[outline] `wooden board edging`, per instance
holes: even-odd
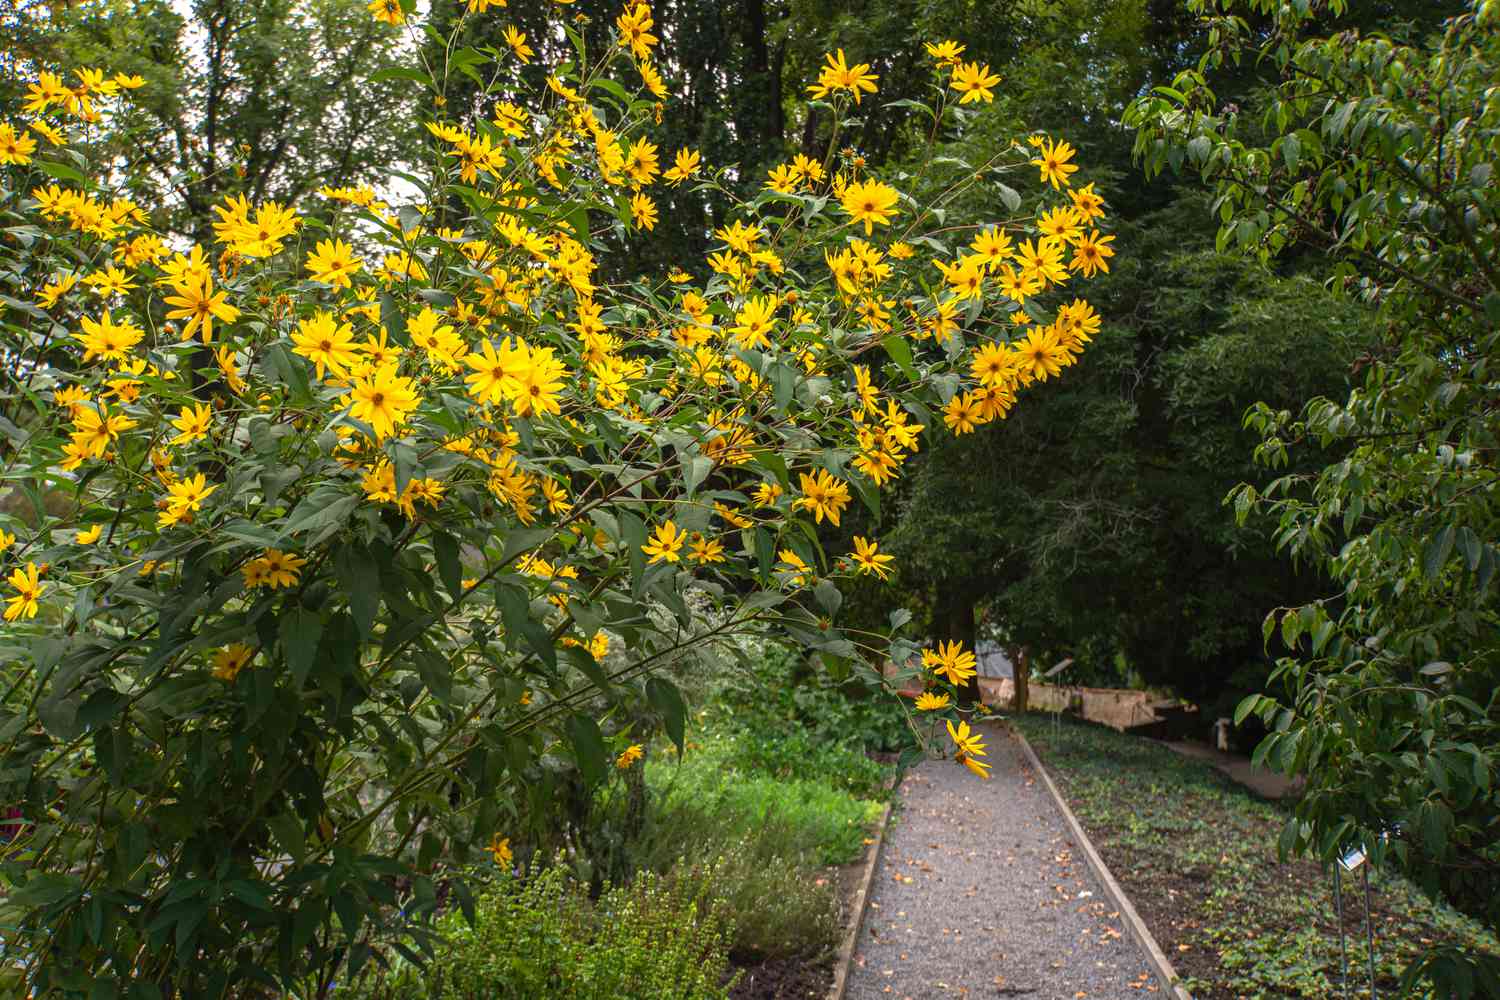
[[[870,892],[878,865],[894,802],[898,783],[891,786],[891,799],[887,801],[877,824],[873,844],[869,850],[867,864],[854,900],[852,921],[837,954],[834,980],[826,1000],[843,1000],[847,989],[847,982],[859,936],[868,907]]]

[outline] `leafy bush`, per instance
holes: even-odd
[[[757,837],[746,837],[726,848],[718,860],[710,890],[712,899],[736,918],[730,953],[737,960],[749,962],[775,958],[806,958],[815,960],[831,954],[838,942],[841,924],[837,885],[830,873],[820,873],[791,858],[766,851],[767,840]]]
[[[902,704],[884,694],[875,678],[853,673],[839,681],[812,667],[801,652],[778,644],[767,644],[763,659],[744,669],[724,674],[714,691],[706,718],[711,727],[732,732],[738,745],[737,763],[778,777],[822,780],[864,798],[884,798],[893,769],[869,759],[869,751],[895,751],[914,743],[914,729]]]
[[[396,205],[368,187],[326,187],[297,206],[229,198],[191,246],[151,227],[157,167],[134,153],[128,90],[145,82],[86,69],[64,79],[34,65],[26,112],[7,107],[0,125],[0,487],[26,498],[27,516],[0,515],[0,572],[7,580],[0,663],[0,797],[23,814],[0,867],[0,918],[31,965],[0,971],[7,992],[223,995],[270,989],[307,995],[368,958],[366,927],[421,923],[438,905],[438,886],[569,788],[598,786],[642,718],[681,744],[687,705],[661,672],[693,649],[775,629],[841,671],[891,638],[841,630],[838,580],[890,572],[884,554],[826,552],[817,533],[855,501],[871,507],[928,430],[964,433],[1004,415],[1025,387],[1074,363],[1098,325],[1071,278],[1108,247],[1093,229],[1102,203],[1092,192],[1064,193],[1073,150],[1048,138],[997,144],[984,163],[932,160],[933,201],[904,196],[831,138],[824,161],[784,167],[715,234],[714,253],[671,275],[616,281],[656,223],[662,182],[721,192],[729,170],[683,149],[665,172],[652,137],[665,105],[647,5],[631,3],[605,45],[590,46],[555,14],[577,57],[523,71],[513,51],[459,48],[469,14],[452,21],[451,60],[387,75],[421,91],[431,148],[408,150]],[[850,857],[867,806],[812,783],[764,779],[714,793],[739,828],[783,822],[815,857]],[[820,72],[821,121],[836,136],[874,77],[831,63]],[[964,131],[989,93],[956,96],[951,59],[931,65],[933,131]],[[943,201],[994,175],[1012,180],[1004,219],[981,233]],[[824,731],[854,723],[816,689],[792,710]],[[413,16],[410,1],[371,5],[393,27]],[[449,101],[449,78],[486,81],[464,101]]]

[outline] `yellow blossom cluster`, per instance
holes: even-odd
[[[38,142],[106,113],[135,82],[85,70],[72,85],[41,74],[16,121],[0,125],[0,208],[46,238],[0,244],[0,266],[26,316],[0,325],[23,375],[0,403],[26,435],[4,477],[66,504],[37,502],[31,521],[0,512],[4,617],[16,631],[60,634],[110,651],[96,704],[120,708],[118,724],[177,782],[176,757],[150,742],[190,727],[228,761],[282,753],[240,750],[247,719],[270,712],[316,754],[308,775],[336,760],[379,760],[393,783],[459,780],[476,748],[526,758],[567,742],[605,773],[640,761],[628,728],[596,736],[576,707],[591,684],[613,696],[689,642],[720,641],[714,628],[780,629],[829,656],[861,656],[862,638],[838,627],[839,581],[900,574],[898,561],[863,533],[836,547],[831,529],[850,526],[856,504],[871,510],[940,421],[956,434],[1005,417],[1023,391],[1072,365],[1099,331],[1100,317],[1072,286],[1108,269],[1113,251],[1093,185],[1074,187],[1074,150],[1052,137],[1010,144],[944,181],[966,192],[997,170],[1025,178],[1040,209],[943,218],[935,189],[904,189],[846,148],[791,158],[747,201],[730,186],[745,179],[692,149],[663,150],[657,125],[665,88],[650,7],[628,2],[613,22],[613,43],[593,58],[537,67],[537,93],[484,86],[475,106],[426,123],[432,173],[414,195],[380,197],[370,185],[330,185],[295,205],[235,191],[214,205],[200,244],[168,238],[130,198],[129,163],[92,162],[88,181],[41,169]],[[735,209],[704,231],[709,249],[663,274],[626,279],[612,247],[651,241],[671,202],[706,191]],[[1000,82],[950,42],[931,46],[942,127],[963,128]],[[840,117],[879,89],[876,74],[835,51],[808,90]],[[365,800],[331,794],[329,831],[276,790],[278,834],[254,816],[245,843],[272,844],[295,822],[334,843]],[[974,676],[974,656],[951,644],[928,652],[921,711],[951,713],[948,691]],[[526,64],[553,43],[512,29],[484,59]],[[396,733],[419,731],[459,756],[427,758],[390,747]],[[982,774],[983,743],[963,723],[949,730],[960,760]],[[373,0],[370,15],[396,26],[417,17],[409,2]],[[504,17],[503,5],[473,0],[465,16]],[[151,726],[128,712],[184,712]],[[507,839],[489,847],[507,865]]]

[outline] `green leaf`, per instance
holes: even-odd
[[[418,675],[437,700],[444,704],[452,704],[452,669],[448,661],[430,648],[419,648],[412,654]]]
[[[908,378],[916,379],[913,365],[913,357],[910,345],[906,338],[898,335],[892,335],[884,338],[881,342],[888,355]]]
[[[459,547],[457,541],[448,533],[434,529],[432,535],[432,542],[440,576],[451,597],[456,601],[462,592],[462,569],[459,557]]]
[[[1428,541],[1423,557],[1423,566],[1426,577],[1430,579],[1437,577],[1451,552],[1455,541],[1455,527],[1450,523]]]
[[[88,183],[87,178],[78,170],[70,166],[50,160],[34,159],[34,165],[53,178],[66,181],[86,187]]]
[[[993,187],[1000,197],[1007,210],[1012,213],[1018,212],[1021,208],[1022,200],[1021,195],[1014,189],[1003,183],[995,182]]]
[[[342,588],[348,599],[350,611],[362,637],[369,638],[380,604],[380,576],[378,567],[366,548],[357,542],[349,541],[338,549],[334,557],[335,570]]]
[[[371,75],[370,80],[373,84],[398,80],[413,82],[429,88],[433,87],[431,79],[426,73],[410,68],[402,66],[385,67]]]
[[[276,841],[296,862],[301,863],[306,857],[305,835],[300,821],[294,814],[283,812],[268,818],[266,823]]]
[[[680,755],[685,752],[685,723],[687,711],[684,699],[675,684],[665,678],[653,676],[647,681],[645,690],[648,702],[662,715],[665,728],[669,737],[677,747]]]
[[[300,690],[313,663],[323,628],[323,622],[319,615],[301,607],[294,607],[280,617],[280,637],[284,658],[294,682],[294,690]]]
[[[836,585],[828,579],[821,579],[814,588],[814,595],[818,602],[831,617],[836,616],[842,604],[842,596]]]
[[[1301,144],[1297,134],[1287,134],[1281,140],[1281,152],[1287,171],[1295,171],[1300,159]]]
[[[580,646],[569,646],[564,648],[563,653],[566,659],[581,672],[608,697],[613,700],[616,695],[607,675],[589,650]]]
[[[543,528],[514,528],[506,535],[502,551],[501,562],[507,564],[513,559],[533,549],[547,541],[552,535],[551,529]]]
[[[592,785],[601,782],[607,774],[607,756],[601,732],[595,720],[582,714],[574,714],[567,719],[566,730],[574,749],[575,758],[586,783]]]
[[[687,459],[684,465],[685,495],[691,497],[713,468],[713,461],[706,456],[696,455]]]

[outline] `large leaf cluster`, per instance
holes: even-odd
[[[1379,340],[1360,361],[1364,382],[1342,399],[1316,398],[1299,413],[1264,405],[1250,411],[1246,423],[1264,437],[1257,454],[1269,467],[1281,467],[1314,443],[1342,450],[1343,458],[1311,474],[1285,475],[1263,488],[1244,486],[1234,500],[1242,515],[1261,509],[1279,518],[1278,546],[1327,570],[1341,588],[1327,599],[1273,613],[1265,625],[1296,653],[1280,663],[1271,696],[1249,699],[1240,714],[1257,713],[1274,728],[1257,755],[1283,770],[1308,775],[1308,789],[1285,833],[1284,846],[1331,857],[1357,844],[1403,867],[1422,884],[1494,926],[1500,921],[1500,804],[1496,796],[1500,610],[1494,575],[1500,569],[1495,360],[1500,327],[1500,207],[1492,174],[1500,154],[1500,114],[1492,91],[1500,68],[1500,23],[1493,4],[1477,3],[1455,14],[1436,34],[1405,44],[1331,23],[1345,4],[1315,16],[1306,4],[1199,4],[1211,20],[1214,44],[1200,66],[1135,103],[1136,151],[1150,170],[1195,168],[1216,187],[1220,245],[1269,256],[1295,246],[1327,255],[1326,276],[1336,290],[1361,297],[1379,309]],[[1259,123],[1241,122],[1238,108],[1218,103],[1204,75],[1216,65],[1256,57],[1276,76]]]

